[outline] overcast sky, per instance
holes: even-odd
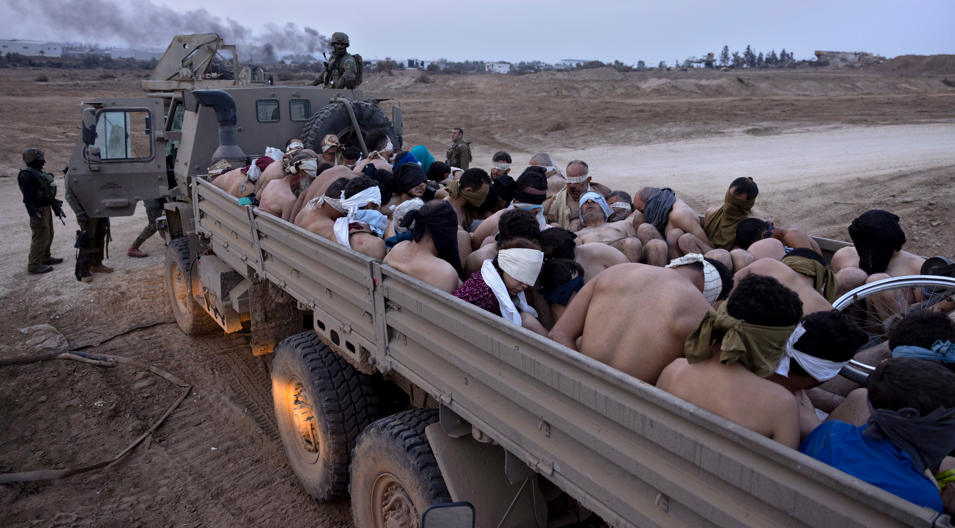
[[[710,1],[618,1],[530,0],[430,1],[424,0],[344,2],[265,2],[261,0],[150,0],[45,0],[0,0],[0,13],[6,22],[0,30],[0,38],[77,40],[127,46],[117,35],[97,33],[99,14],[119,7],[140,13],[165,7],[182,14],[204,7],[212,18],[231,19],[261,35],[267,23],[282,25],[290,22],[314,28],[327,37],[339,30],[350,35],[352,50],[367,58],[399,58],[518,61],[576,59],[656,63],[664,59],[667,63],[722,50],[723,44],[740,53],[748,44],[763,52],[785,48],[800,58],[811,58],[815,50],[866,51],[891,57],[908,54],[955,54],[955,0],[896,1],[873,0],[777,2],[764,0]],[[160,42],[141,42],[145,45],[166,47],[169,36],[151,36]],[[67,15],[50,21],[50,12]],[[133,25],[150,24],[148,19]]]

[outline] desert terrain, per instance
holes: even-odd
[[[494,151],[508,150],[518,174],[534,152],[548,151],[561,166],[575,158],[589,162],[595,181],[632,193],[644,185],[669,186],[698,211],[719,203],[731,179],[752,175],[761,186],[757,205],[781,227],[795,226],[815,235],[848,241],[846,228],[853,217],[873,207],[898,213],[908,237],[907,250],[924,255],[955,255],[955,81],[955,56],[926,59],[903,57],[865,71],[820,70],[644,72],[622,74],[610,69],[517,76],[453,75],[420,76],[418,72],[369,75],[362,91],[399,98],[404,112],[406,147],[425,144],[437,159],[444,159],[451,127],[463,127],[474,148],[474,166],[489,167]],[[46,150],[47,170],[56,173],[62,198],[62,171],[79,135],[79,102],[97,97],[141,97],[142,72],[17,69],[0,69],[0,225],[7,247],[0,257],[0,359],[37,352],[18,329],[40,324],[53,324],[73,348],[96,345],[86,351],[130,357],[170,372],[192,384],[191,393],[150,437],[118,463],[107,468],[55,481],[0,485],[0,525],[13,527],[86,526],[351,526],[348,500],[318,505],[300,487],[288,467],[274,424],[268,370],[271,357],[253,357],[243,335],[188,338],[174,324],[163,281],[164,244],[157,236],[142,245],[149,258],[129,259],[124,251],[147,222],[141,207],[133,217],[113,218],[109,265],[116,270],[83,284],[73,278],[74,217],[67,207],[66,227],[56,221],[53,255],[67,259],[52,274],[26,275],[30,231],[15,179],[22,149],[35,146]],[[114,456],[158,419],[179,395],[178,387],[132,366],[105,368],[66,360],[0,368],[0,473],[80,467]],[[288,84],[305,84],[307,75],[301,74]]]

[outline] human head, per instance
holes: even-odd
[[[702,260],[713,266],[719,275],[720,283],[720,291],[713,302],[727,299],[733,289],[734,283],[734,275],[731,269],[718,260],[704,257]],[[703,262],[693,262],[684,266],[687,268],[702,274],[705,272]]]
[[[529,165],[532,166],[539,166],[547,168],[554,166],[553,162],[549,154],[541,152],[534,155],[530,158]]]
[[[513,162],[511,157],[507,152],[501,151],[497,151],[492,158],[493,165],[490,173],[491,177],[495,179],[510,172],[510,164]]]
[[[403,220],[406,215],[423,207],[424,203],[421,198],[414,198],[401,203],[395,207],[393,214],[394,226],[395,232],[399,234],[409,230],[413,225],[406,227],[401,226]]]
[[[859,267],[868,274],[884,272],[895,253],[901,250],[906,241],[905,235],[900,225],[898,216],[890,212],[882,210],[869,210],[853,220],[848,230],[859,256]]]
[[[740,248],[747,249],[754,243],[765,238],[772,233],[772,226],[767,222],[757,218],[746,218],[738,223],[736,233],[736,241]]]
[[[889,349],[893,350],[900,346],[911,346],[930,349],[936,341],[949,341],[955,343],[955,323],[947,315],[929,310],[919,309],[906,315],[894,326],[889,335]]]
[[[748,177],[740,177],[733,181],[730,186],[730,192],[739,199],[746,200],[754,200],[757,196],[759,191],[757,185],[753,179]]]
[[[568,165],[566,170],[567,186],[567,190],[570,197],[575,200],[579,200],[582,195],[590,188],[591,177],[589,175],[589,167],[586,162],[579,160],[573,160]]]
[[[327,134],[321,142],[320,147],[324,158],[329,159],[333,159],[341,145],[337,136],[333,134]]]
[[[844,363],[849,361],[867,341],[868,337],[864,330],[847,315],[837,310],[819,311],[808,314],[801,323],[805,333],[793,343],[793,349],[807,355],[834,363]],[[790,361],[788,377],[800,376],[813,379],[808,386],[813,386],[835,377],[836,373],[828,372],[822,379],[818,379],[805,370],[798,360]]]
[[[491,179],[487,172],[479,168],[470,168],[463,173],[460,179],[460,185],[462,189],[466,189],[475,192],[487,191],[491,183]]]
[[[422,197],[426,189],[427,178],[422,168],[416,163],[402,163],[396,167],[394,174],[394,195],[407,194],[414,197]]]
[[[608,194],[606,198],[607,203],[614,212],[609,219],[608,217],[608,222],[612,222],[622,220],[629,216],[633,212],[634,204],[629,194],[621,190],[616,190]]]
[[[350,43],[347,34],[340,32],[334,32],[330,41],[335,51],[335,53],[340,54],[345,52]]]
[[[868,377],[866,384],[868,391],[868,399],[874,409],[884,409],[892,411],[898,411],[905,408],[913,408],[923,417],[941,407],[950,408],[955,407],[955,374],[937,362],[911,358],[893,358],[880,363]]]
[[[385,153],[393,151],[393,145],[390,149],[386,147],[392,142],[386,130],[380,128],[378,129],[373,129],[366,134],[365,141],[367,148],[371,151],[377,151],[381,153]]]
[[[634,196],[633,204],[636,209],[643,212],[647,201],[657,192],[661,189],[660,188],[654,187],[643,187]]]
[[[456,142],[455,143],[459,141],[463,138],[464,132],[462,128],[454,128],[451,132],[451,138],[452,142]]]
[[[290,152],[304,148],[302,140],[298,138],[292,138],[287,141],[285,148],[285,152]]]
[[[540,237],[542,250],[548,258],[557,258],[574,259],[576,246],[575,240],[578,236],[569,230],[558,227],[552,227],[540,232]]]
[[[727,311],[729,315],[737,319],[743,320],[750,324],[763,326],[782,327],[797,325],[802,316],[802,302],[797,294],[772,277],[752,274],[741,279],[727,300]]]
[[[428,179],[437,182],[441,182],[447,179],[450,175],[451,171],[449,166],[445,162],[434,161],[427,171]]]
[[[348,147],[343,150],[342,157],[344,165],[350,168],[354,168],[361,157],[361,150],[357,147]]]
[[[524,239],[532,241],[539,245],[541,237],[541,232],[539,224],[535,215],[528,211],[521,209],[511,209],[504,212],[501,216],[499,222],[499,234],[497,238],[498,247],[502,249],[507,242],[516,239]]]
[[[378,183],[373,179],[363,175],[356,178],[351,179],[343,189],[345,198],[348,199],[369,188],[378,187]],[[380,206],[373,203],[368,203],[358,208],[361,209],[376,209]]]
[[[422,145],[414,146],[410,151],[421,164],[421,166],[426,173],[428,173],[431,166],[435,160],[426,147]]]
[[[497,268],[502,270],[502,279],[510,295],[515,296],[524,291],[533,287],[540,270],[543,259],[539,244],[535,241],[523,239],[515,239],[507,242],[499,249],[498,256],[494,258],[494,264]],[[523,280],[513,276],[505,269],[506,265],[502,268],[500,260],[504,251],[513,249],[528,250],[533,250],[540,254],[538,266],[532,280],[530,277],[523,277]]]
[[[539,277],[540,285],[540,293],[551,303],[556,303],[565,306],[569,303],[570,299],[583,285],[584,268],[572,259],[558,258],[545,258]],[[561,296],[560,288],[566,285],[570,285],[572,289],[563,291]]]
[[[593,227],[601,225],[605,223],[612,213],[611,209],[604,198],[598,192],[585,192],[580,198],[579,213],[582,225],[589,227]]]
[[[417,209],[405,215],[401,220],[402,226],[413,229],[413,239],[415,243],[426,243],[429,239],[437,252],[437,256],[452,265],[460,278],[464,280],[464,274],[460,262],[457,239],[457,214],[451,204],[444,200],[432,200]]]
[[[514,202],[537,205],[541,205],[546,198],[547,182],[543,169],[539,167],[529,167],[516,179],[516,187],[513,199]]]
[[[27,148],[22,154],[23,161],[28,166],[39,170],[45,165],[45,156],[43,151],[37,148]]]

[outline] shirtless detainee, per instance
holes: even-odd
[[[541,232],[541,246],[546,258],[561,258],[573,260],[583,268],[584,272],[583,279],[585,283],[589,282],[606,269],[616,265],[630,263],[623,253],[616,249],[605,244],[596,243],[577,245],[575,241],[578,235],[562,228],[552,227]]]
[[[748,218],[741,221],[737,227],[737,245],[742,249],[749,251],[755,259],[770,258],[781,260],[787,254],[787,249],[806,248],[821,254],[820,246],[813,239],[801,230],[796,228],[780,228],[759,218]]]
[[[831,304],[815,289],[814,279],[802,274],[798,273],[785,264],[777,260],[769,258],[765,258],[756,261],[752,264],[735,273],[734,278],[737,284],[741,284],[742,280],[749,275],[759,275],[772,277],[797,294],[802,302],[804,315],[819,311],[829,311],[833,309]]]
[[[306,203],[322,196],[324,196],[331,183],[341,178],[354,179],[360,176],[343,165],[322,170],[320,169],[315,179],[305,192],[300,194],[292,211],[292,218],[296,220],[294,223],[298,224],[298,220],[303,210]]]
[[[402,222],[405,226],[410,227],[413,233],[413,240],[398,243],[384,259],[385,263],[396,269],[450,294],[460,286],[463,277],[457,249],[457,217],[449,202],[434,200],[407,215]]]
[[[302,159],[295,162],[286,169],[287,174],[284,178],[273,180],[264,188],[259,197],[259,209],[288,221],[292,218],[292,212],[299,195],[304,193],[312,182],[316,174],[317,168],[317,159]]]
[[[592,179],[589,175],[589,167],[584,161],[574,160],[569,163],[566,170],[566,186],[552,198],[544,202],[544,213],[549,222],[557,223],[561,227],[575,231],[579,230],[579,200],[587,192],[592,191],[596,192],[602,196],[606,196],[611,190],[603,185],[592,183]]]
[[[366,146],[370,151],[368,157],[358,162],[354,169],[355,172],[362,173],[363,168],[369,163],[373,163],[379,170],[392,170],[390,159],[394,153],[394,147],[389,135],[384,129],[375,129],[367,133],[365,140]]]
[[[636,193],[633,206],[644,215],[644,223],[638,229],[638,237],[645,246],[652,240],[661,239],[666,241],[668,248],[668,256],[671,260],[690,253],[705,254],[716,249],[706,236],[697,213],[682,200],[676,197],[672,190],[668,188],[644,187]]]
[[[555,166],[549,154],[541,152],[536,154],[529,159],[529,166],[538,166],[545,169],[545,176],[548,185],[546,192],[547,199],[553,198],[557,194],[565,187],[566,183],[565,176],[561,170]]]
[[[348,178],[340,177],[328,185],[324,194],[309,201],[295,219],[295,225],[330,240],[335,241],[334,225],[336,220],[345,216],[347,211],[342,207],[340,198],[343,190],[350,180]]]
[[[832,258],[831,265],[839,284],[839,295],[843,294],[864,284],[891,277],[910,275],[918,275],[925,259],[901,250],[906,241],[905,235],[899,224],[899,217],[889,212],[881,210],[871,210],[854,219],[848,230],[855,247],[846,247],[838,250]],[[909,299],[914,303],[914,297]]]
[[[516,180],[512,199],[508,208],[495,213],[483,221],[472,234],[472,249],[476,251],[484,245],[493,243],[493,236],[497,233],[500,217],[508,210],[518,208],[530,211],[537,217],[542,230],[546,228],[546,223],[543,213],[542,205],[546,197],[547,184],[540,168],[528,167]]]
[[[613,211],[613,213],[607,222],[615,222],[624,220],[631,216],[634,211],[634,205],[632,199],[629,194],[624,191],[617,190],[609,193],[606,197],[606,201]]]
[[[636,237],[640,215],[634,215],[629,219],[619,222],[607,223],[607,219],[611,214],[611,209],[600,194],[593,192],[587,192],[580,199],[581,207],[580,211],[581,217],[580,222],[584,227],[578,233],[577,244],[600,243],[606,244],[622,252],[630,262],[644,262],[661,267],[667,263],[666,245],[662,240],[652,241],[646,248]]]
[[[517,239],[530,240],[539,246],[541,238],[541,231],[538,220],[532,212],[518,208],[505,211],[498,222],[498,232],[496,243],[485,245],[470,254],[465,261],[465,276],[469,277],[474,273],[480,271],[485,261],[495,257],[500,247],[506,242]]]
[[[758,187],[752,178],[740,177],[733,181],[725,196],[723,205],[711,207],[706,211],[703,229],[708,239],[716,249],[712,252],[707,253],[707,257],[718,258],[725,263],[732,263],[734,271],[738,271],[755,260],[750,253],[739,248],[736,243],[736,228],[740,221],[749,217],[760,217],[757,211],[752,210],[758,193]]]
[[[320,160],[333,166],[339,165],[338,160],[338,155],[341,145],[337,136],[333,134],[327,134],[321,141],[320,146],[322,153],[320,156]]]
[[[458,235],[458,245],[461,261],[465,262],[473,249],[470,234],[473,223],[478,217],[478,209],[484,202],[488,195],[491,182],[490,176],[481,168],[471,168],[464,172],[459,180],[450,180],[444,185],[448,195],[445,200],[449,202],[455,210],[460,228]]]
[[[707,271],[716,278],[717,289],[709,292],[713,301],[726,296],[732,287],[731,272],[718,261],[707,260],[668,269],[631,263],[615,266],[600,274],[579,291],[550,333],[550,339],[648,383],[654,384],[663,369],[676,359],[683,356],[685,340],[712,308],[711,302],[704,294],[704,275]]]
[[[421,198],[425,193],[427,182],[427,177],[423,169],[417,163],[404,163],[396,166],[393,176],[393,195],[382,206],[380,211],[387,216],[391,217],[394,209],[403,202],[416,198]]]
[[[836,376],[865,340],[865,333],[848,317],[834,310],[817,312],[807,315],[797,327],[801,312],[800,302],[796,294],[771,277],[751,275],[741,280],[723,307],[715,314],[709,314],[686,342],[686,358],[676,360],[663,371],[657,384],[659,388],[718,415],[793,448],[821,422],[804,391]]]
[[[211,183],[215,186],[238,198],[249,196],[263,190],[271,180],[282,178],[285,174],[281,161],[283,156],[282,152],[274,148],[266,148],[266,154],[253,161],[252,165],[238,169],[231,170],[212,179]]]

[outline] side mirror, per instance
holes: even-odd
[[[95,144],[97,135],[96,132],[96,109],[92,108],[87,108],[82,110],[82,139],[84,144],[89,145]]]
[[[101,152],[100,147],[90,146],[87,150],[87,157],[88,161],[93,162],[97,162],[97,163],[102,161],[101,156]]]
[[[451,503],[432,505],[425,510],[422,516],[421,528],[474,528],[475,518],[475,513],[474,508],[469,502],[457,502]]]

